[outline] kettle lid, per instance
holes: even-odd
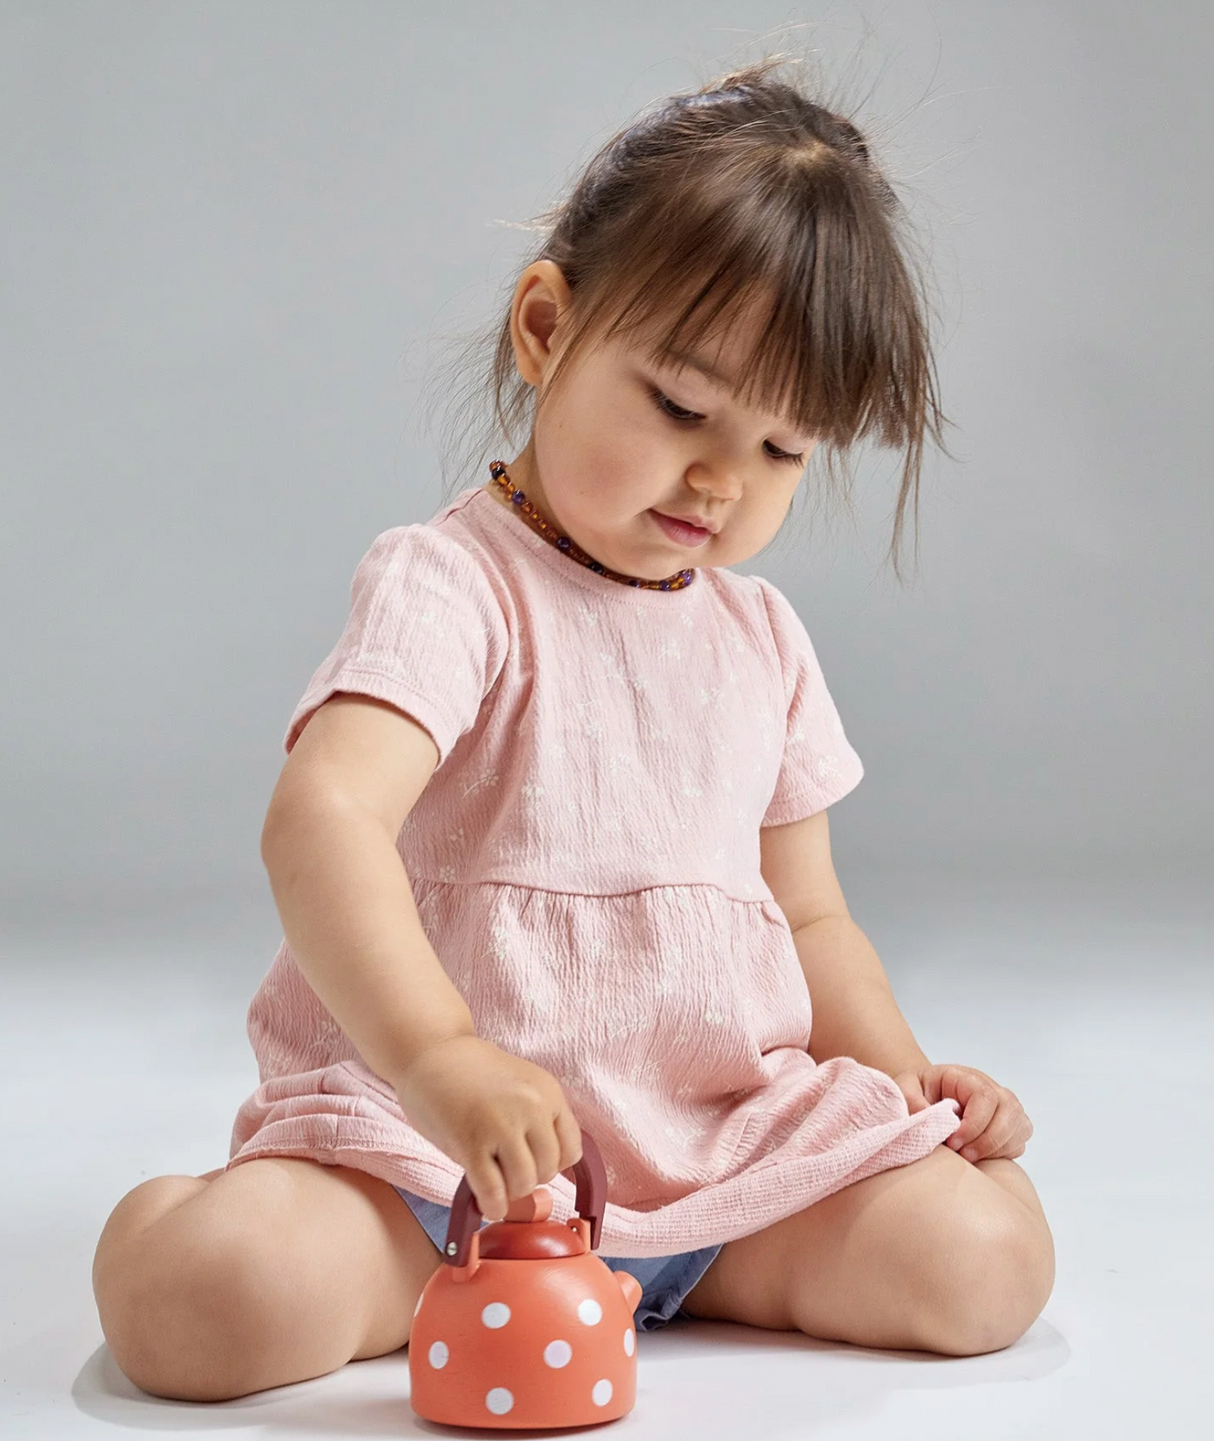
[[[573,1223],[562,1224],[542,1219],[531,1221],[508,1217],[488,1225],[478,1232],[478,1246],[480,1259],[550,1259],[580,1255],[588,1251]]]

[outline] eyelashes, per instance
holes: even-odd
[[[650,397],[658,410],[677,422],[689,422],[704,419],[702,414],[680,407],[662,392],[651,385],[648,389]],[[768,452],[769,458],[774,460],[799,465],[804,465],[804,454],[791,454],[774,448]]]
[[[705,418],[700,414],[678,406],[660,391],[650,387],[650,395],[659,410],[675,419],[680,421],[700,419]]]

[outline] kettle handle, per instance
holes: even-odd
[[[605,1168],[597,1145],[587,1131],[581,1129],[582,1157],[561,1175],[571,1171],[577,1187],[575,1205],[577,1213],[589,1223],[591,1251],[598,1248],[607,1188]],[[442,1260],[448,1264],[460,1268],[468,1263],[471,1241],[483,1218],[465,1173],[459,1183],[452,1202],[446,1239]]]

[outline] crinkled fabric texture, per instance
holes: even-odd
[[[551,1071],[604,1158],[608,1187],[600,1250],[638,1258],[684,1252],[755,1232],[862,1178],[924,1157],[959,1127],[957,1104],[948,1098],[912,1115],[893,1078],[848,1056],[816,1063],[808,1052],[813,1011],[789,927],[760,871],[760,828],[808,817],[848,794],[864,774],[828,691],[807,631],[789,601],[767,579],[701,566],[691,586],[670,592],[627,587],[562,555],[485,487],[470,488],[426,521],[380,533],[356,568],[346,626],[294,709],[283,742],[288,753],[313,712],[338,690],[376,696],[409,714],[433,736],[441,760],[396,841],[429,941],[471,1010],[480,1036]],[[391,1085],[371,1071],[302,975],[284,939],[247,1012],[261,1082],[234,1119],[228,1166],[276,1154],[351,1166],[449,1206],[462,1169],[411,1126]],[[550,1180],[554,1221],[574,1214],[575,1183],[563,1173]]]

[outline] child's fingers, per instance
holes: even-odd
[[[1017,1100],[1013,1097],[1000,1103],[992,1120],[978,1136],[962,1145],[958,1154],[970,1162],[998,1157],[1013,1157],[1023,1154],[1027,1133],[1031,1133],[1031,1126]]]
[[[961,1125],[948,1139],[947,1143],[952,1149],[960,1151],[967,1145],[975,1141],[987,1128],[999,1106],[999,1093],[987,1086],[974,1090],[963,1102],[964,1109]]]

